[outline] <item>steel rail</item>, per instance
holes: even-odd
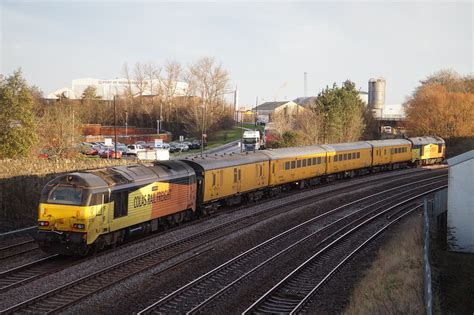
[[[236,223],[245,221],[250,218],[255,217],[263,213],[267,213],[269,209],[263,209],[262,211],[245,216],[194,234],[177,241],[164,245],[156,249],[151,250],[104,269],[98,271],[90,275],[78,279],[72,282],[66,284],[58,288],[49,291],[13,306],[2,311],[7,313],[12,312],[26,306],[34,303],[50,295],[60,292],[60,291],[78,284],[81,282],[91,279],[99,274],[104,274],[116,268],[122,267],[131,262],[149,256],[154,252],[155,253],[192,241],[196,241],[196,238],[201,237],[216,231],[222,230],[230,226],[235,226]],[[447,175],[439,175],[437,176],[433,176],[429,178],[403,185],[400,185],[398,188],[415,184],[418,182],[422,182],[440,177],[444,177]],[[106,286],[107,287],[129,277],[127,276]],[[309,206],[306,204],[292,210],[296,210],[307,207]],[[216,240],[226,235],[219,235],[211,240]],[[318,195],[305,198],[300,200],[311,199],[320,195]],[[193,248],[201,247],[204,244],[199,244]],[[278,206],[271,206],[270,209],[276,209]],[[390,191],[397,188],[387,189],[386,191]],[[295,201],[291,201],[286,204],[289,204]],[[378,195],[381,193],[377,193],[373,195]],[[354,202],[349,203],[353,204]]]
[[[207,305],[230,289],[239,282],[251,275],[269,263],[298,245],[303,243],[312,237],[336,225],[341,221],[360,213],[383,201],[386,201],[396,196],[404,194],[402,191],[401,193],[388,197],[350,213],[325,226],[321,229],[311,233],[267,259],[258,265],[227,285],[187,312],[187,314],[196,314]],[[384,206],[376,208],[342,227],[319,242],[318,245],[320,245],[343,230],[349,227],[355,223],[370,215],[377,210]],[[429,184],[418,187],[419,188],[435,184],[434,182]],[[260,244],[253,248],[254,249],[260,246]]]
[[[0,237],[1,237],[13,234],[19,233],[30,230],[37,228],[36,224],[35,226],[32,226],[16,230],[14,230],[6,232],[0,233]]]
[[[189,289],[213,275],[248,255],[262,248],[266,245],[276,241],[291,233],[302,229],[313,223],[317,220],[343,208],[354,204],[355,202],[351,202],[310,219],[279,234],[240,254],[232,259],[208,272],[176,290],[139,312],[139,314],[145,313],[159,306],[176,297],[181,293]],[[319,230],[308,236],[304,240],[314,235],[321,232],[327,228],[346,218],[382,202],[393,198],[393,195],[387,198],[376,202],[346,216],[337,220],[335,223],[329,225],[321,230]],[[303,241],[302,240],[293,245],[295,246]],[[360,202],[360,201],[368,197],[357,200],[356,202]],[[432,185],[436,183],[430,183],[426,185]],[[402,194],[407,192],[403,192],[396,195]],[[279,255],[277,255],[272,258],[275,258]],[[414,182],[410,185],[416,184]],[[379,195],[379,193],[373,195]]]
[[[348,255],[336,266],[308,293],[294,309],[290,314],[298,314],[304,307],[308,303],[310,299],[319,288],[333,275],[351,258],[360,251],[378,236],[383,232],[401,219],[415,211],[419,209],[423,204],[421,203],[416,206],[408,210],[402,214],[391,221],[386,225],[375,233],[355,249]]]
[[[275,285],[243,312],[243,314],[249,314],[270,297],[273,293],[279,289],[289,281],[291,280],[291,278],[299,272],[306,266],[315,259],[320,256],[333,246],[352,233],[369,222],[395,208],[421,197],[447,187],[447,185],[443,185],[441,186],[430,190],[409,198],[410,199],[405,200],[394,205],[373,217],[359,224],[336,239],[308,259],[279,282]]]

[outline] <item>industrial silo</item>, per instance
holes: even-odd
[[[373,78],[369,80],[368,93],[368,106],[372,109],[375,116],[379,118],[382,114],[382,109],[384,105],[385,101],[385,79],[383,78],[373,79]]]

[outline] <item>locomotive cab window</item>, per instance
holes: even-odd
[[[81,205],[83,197],[83,189],[70,186],[55,186],[51,191],[48,197],[47,203],[73,205]]]
[[[117,218],[128,215],[128,191],[122,191],[120,192],[113,192],[112,195],[112,199],[114,202],[114,218]]]

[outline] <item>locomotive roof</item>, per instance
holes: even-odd
[[[294,147],[288,148],[280,148],[260,151],[267,155],[272,159],[276,159],[289,158],[297,156],[317,154],[324,153],[327,151],[321,146],[317,145],[311,146]]]
[[[323,145],[323,147],[327,149],[329,151],[345,151],[352,150],[367,149],[371,149],[371,146],[366,142],[362,142],[361,140],[361,142],[341,143],[327,145]]]
[[[190,161],[195,163],[201,166],[205,170],[209,170],[229,167],[255,163],[268,161],[270,159],[266,155],[261,152],[244,152],[242,153],[220,154],[207,154],[202,157],[199,156],[195,157],[187,157],[182,161]]]
[[[105,181],[110,186],[135,182],[152,182],[158,180],[164,180],[186,176],[195,172],[192,169],[184,163],[177,161],[164,161],[160,162],[156,162],[153,164],[137,164],[113,167],[99,170],[92,171],[90,174],[95,175]]]
[[[445,142],[442,138],[435,136],[433,137],[429,136],[425,136],[423,137],[416,137],[408,138],[408,140],[412,142],[415,145],[424,145],[432,143],[440,144],[444,144]]]
[[[411,142],[405,139],[388,139],[384,140],[379,140],[365,141],[375,147],[381,147],[394,146],[405,145],[409,145],[412,143]]]
[[[48,186],[59,184],[74,185],[87,188],[108,188],[108,183],[101,178],[91,173],[83,172],[75,172],[73,173],[65,174],[57,177],[49,182],[48,181]]]

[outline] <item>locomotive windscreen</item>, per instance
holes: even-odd
[[[47,199],[47,203],[57,204],[74,205],[79,205],[83,204],[83,198],[85,197],[83,193],[83,189],[71,186],[66,186],[58,185],[53,188],[49,194]]]

